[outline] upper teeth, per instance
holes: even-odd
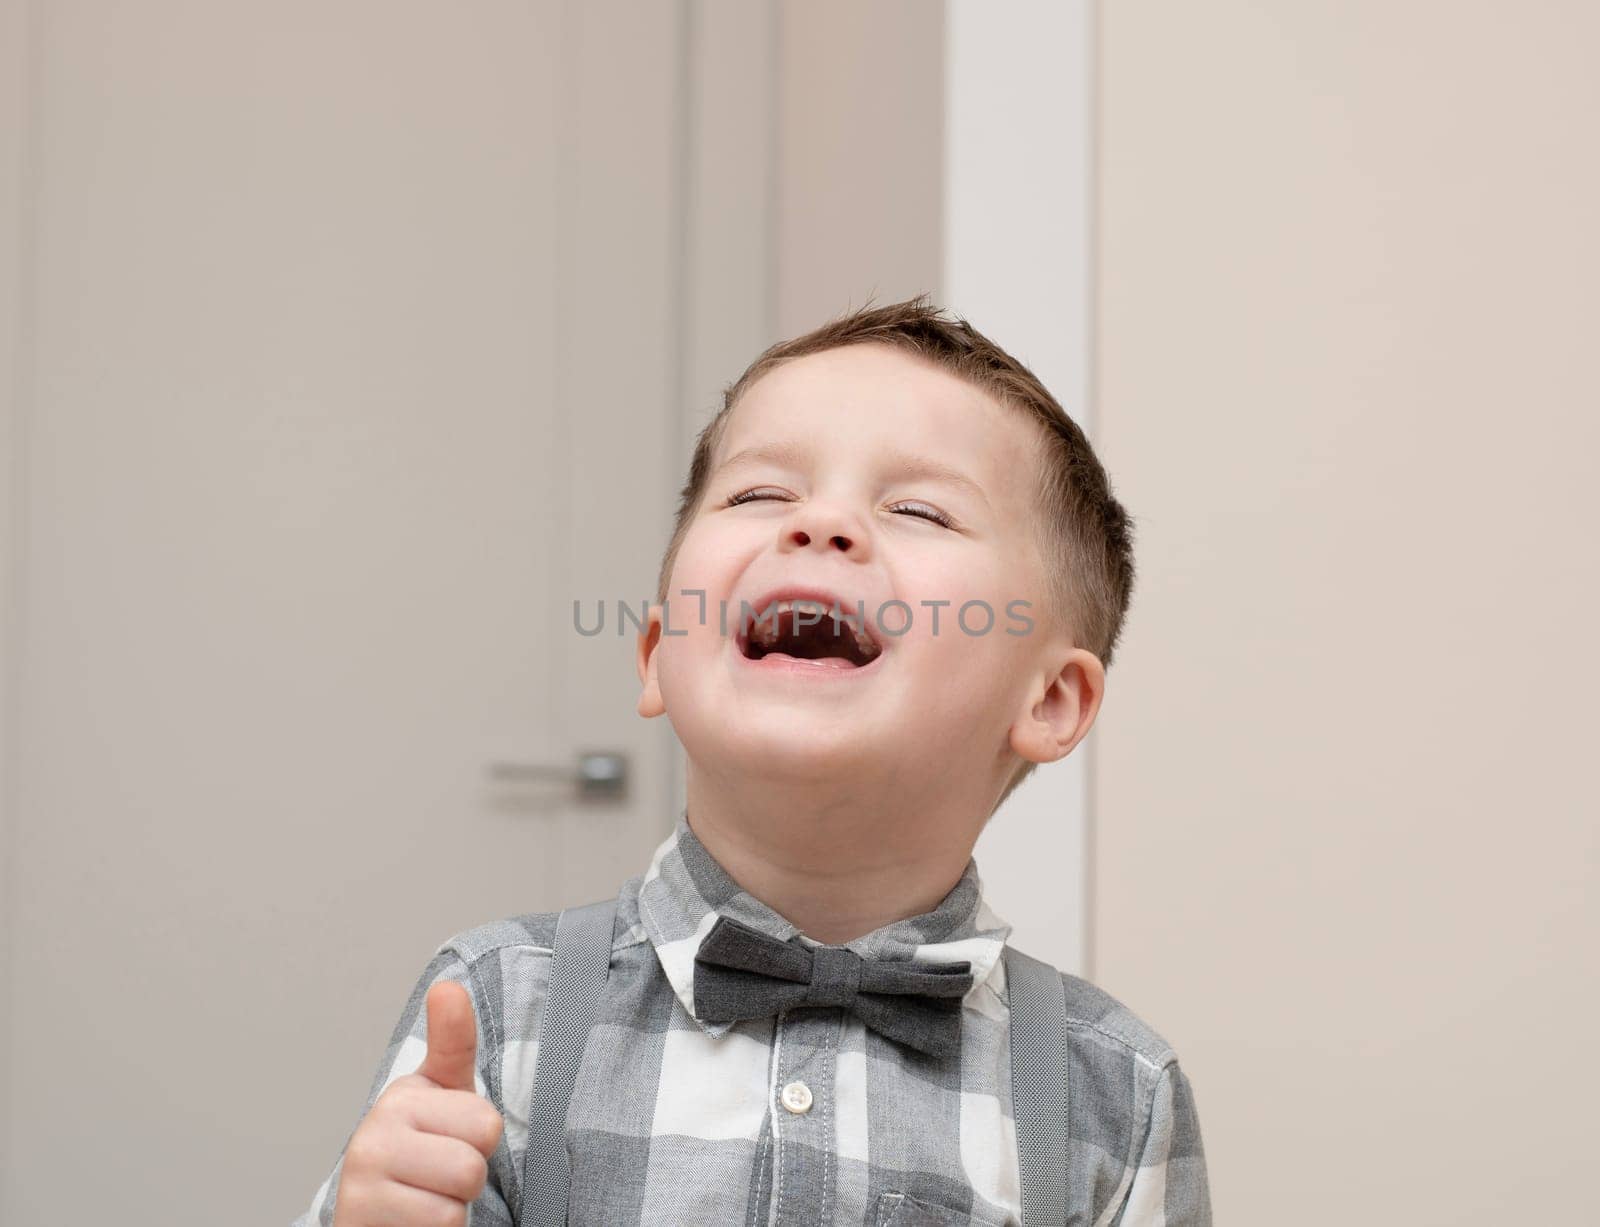
[[[808,598],[780,599],[770,605],[758,616],[752,615],[749,630],[749,638],[770,646],[778,640],[781,616],[798,609],[811,618],[823,613],[834,622],[834,633],[839,635],[841,628],[848,628],[859,650],[870,657],[879,651],[875,642],[865,632],[863,617],[847,617],[819,600]]]

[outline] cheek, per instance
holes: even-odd
[[[664,639],[657,649],[657,682],[668,717],[679,736],[693,739],[704,720],[715,707],[715,702],[708,692],[710,668],[700,646],[687,646],[699,642],[692,639],[698,628],[690,627],[691,635]]]
[[[693,606],[698,598],[684,594],[683,589],[705,588],[706,568],[706,554],[693,539],[684,542],[674,560],[667,596],[673,603],[674,616],[681,621],[687,621],[678,606]]]
[[[967,558],[959,565],[952,561],[920,573],[916,578],[915,593],[904,598],[913,606],[914,626],[906,637],[932,634],[935,616],[938,624],[936,638],[942,640],[952,636],[967,642],[980,641],[1004,626],[1007,601],[1016,594],[1010,592],[1005,572],[999,566],[986,566],[982,560]],[[899,616],[893,624],[899,626],[903,618],[903,611],[896,611]],[[937,607],[923,602],[938,602]],[[962,633],[963,624],[970,633]]]
[[[1007,624],[1003,607],[986,597],[952,598],[950,606],[939,608],[937,629],[933,628],[930,609],[924,640],[920,646],[932,663],[930,674],[951,683],[959,682],[974,698],[976,689],[987,689],[997,684],[1009,658],[1004,631]]]
[[[915,598],[907,598],[914,607],[914,625],[901,639],[923,662],[918,674],[951,691],[941,699],[941,706],[970,710],[992,706],[1011,683],[1019,640],[1005,631],[1024,629],[1008,610],[1008,602],[1018,598],[1003,568],[944,569],[937,575],[925,577]],[[920,603],[924,600],[946,602],[935,609]],[[901,625],[898,616],[892,624]]]
[[[703,538],[693,542],[686,541],[675,560],[667,591],[668,613],[673,631],[686,630],[698,635],[707,626],[714,632],[719,624],[719,602],[726,601],[727,587],[728,555],[708,546]]]
[[[719,629],[717,603],[708,595],[703,612],[701,600],[696,596],[681,597],[671,606],[670,635],[664,634],[658,649],[658,676],[664,691],[670,688],[676,691],[685,683],[693,686],[697,678],[703,678],[726,642]]]

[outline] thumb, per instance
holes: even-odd
[[[440,981],[431,987],[426,998],[427,1020],[427,1052],[418,1072],[444,1088],[473,1091],[476,1044],[475,1018],[470,995],[464,986],[454,981]]]

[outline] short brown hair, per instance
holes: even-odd
[[[769,346],[724,392],[722,408],[698,435],[687,482],[681,491],[674,530],[662,560],[657,589],[657,602],[664,602],[678,550],[704,494],[714,459],[736,404],[757,380],[784,362],[851,344],[883,343],[922,357],[1025,415],[1035,425],[1039,446],[1036,539],[1047,572],[1048,622],[1070,629],[1075,642],[1110,667],[1131,597],[1135,577],[1131,519],[1112,491],[1107,475],[1082,431],[1032,372],[963,319],[948,316],[925,295],[875,308],[870,302],[801,336]],[[1024,761],[1001,794],[996,808],[1030,775],[1036,764]]]

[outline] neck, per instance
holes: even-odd
[[[814,780],[734,779],[697,768],[689,763],[686,821],[697,839],[740,887],[779,914],[813,941],[841,945],[898,920],[932,911],[958,882],[970,858],[985,815],[981,808],[948,796],[937,802],[901,787],[896,797],[890,788],[863,790],[858,786],[819,787]]]

